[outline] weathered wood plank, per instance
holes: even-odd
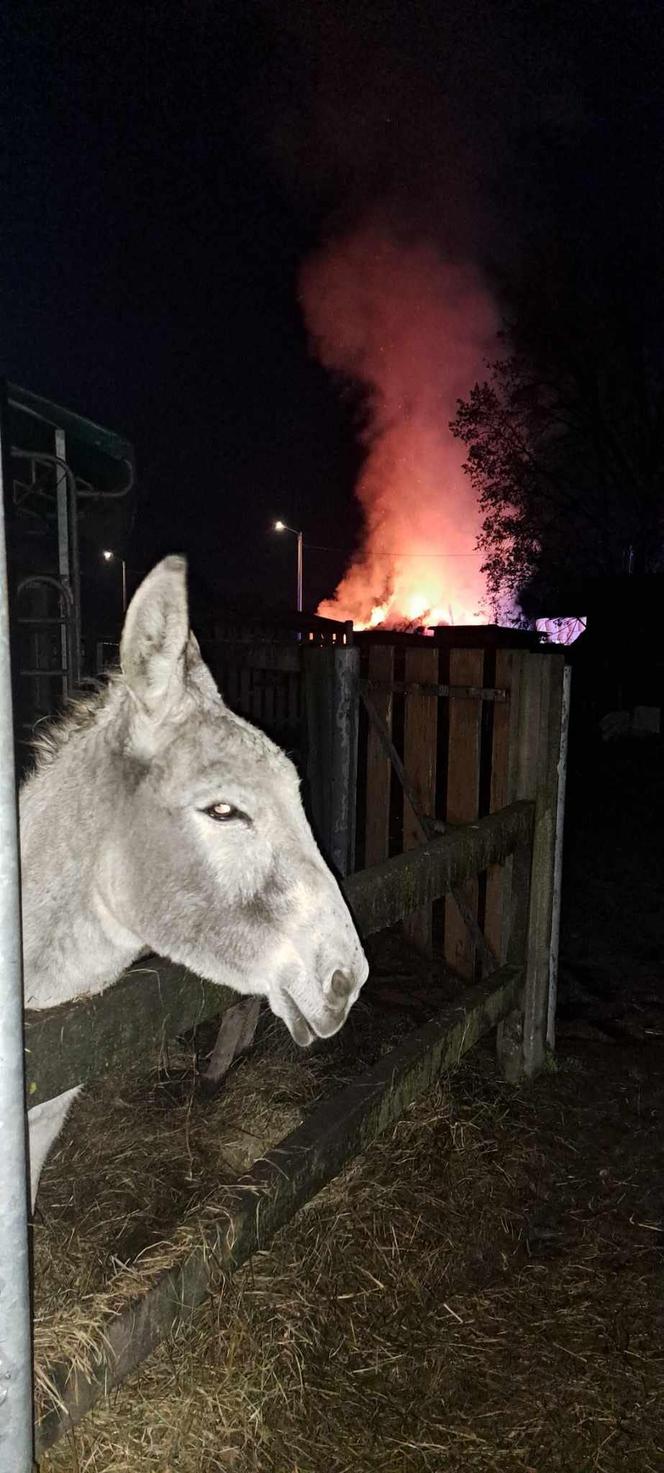
[[[360,694],[374,733],[396,776],[402,792],[408,799],[414,823],[418,830],[420,842],[425,842],[429,836],[426,819],[420,812],[417,799],[401,758],[393,742],[390,730],[379,714],[368,691],[366,683],[360,680]]]
[[[76,1000],[55,1008],[25,1014],[27,1103],[33,1105],[119,1067],[135,1063],[156,1064],[166,1040],[222,1013],[237,1001],[237,993],[201,980],[180,966],[152,956],[131,968],[114,986],[96,997]],[[475,826],[459,827],[419,848],[349,877],[342,886],[361,935],[366,937],[388,927],[445,893],[448,888],[531,841],[533,804],[524,802],[484,819]]]
[[[555,853],[555,839],[564,655],[556,652],[542,657],[540,723],[538,747],[540,760],[533,835],[528,936],[524,993],[523,1062],[525,1075],[531,1076],[541,1068],[544,1062],[548,1017]]]
[[[539,739],[539,717],[541,694],[541,672],[538,660],[529,661],[526,651],[514,651],[512,665],[512,686],[506,786],[509,799],[528,794],[534,802],[538,783]],[[507,958],[525,967],[528,930],[532,854],[522,845],[510,858],[504,868],[503,883],[505,891],[503,912],[508,933],[506,937]],[[523,1077],[523,1010],[521,1006],[500,1023],[497,1033],[497,1053],[499,1065],[506,1079],[514,1083]]]
[[[370,721],[367,737],[366,815],[365,828],[365,865],[370,867],[385,860],[389,853],[389,832],[391,777],[392,765],[374,726]],[[394,648],[389,645],[375,645],[370,648],[368,665],[369,683],[381,682],[372,693],[372,703],[391,735],[393,696],[391,686],[394,670]]]
[[[406,687],[404,729],[404,765],[417,806],[415,812],[405,792],[403,802],[403,844],[406,851],[417,847],[421,842],[420,815],[434,817],[436,781],[438,701],[436,696],[422,690],[420,686],[434,686],[438,679],[440,655],[437,649],[407,650],[405,657],[405,683]],[[404,931],[411,942],[423,951],[432,952],[432,916],[431,905],[427,905],[405,922]]]
[[[443,1069],[451,1067],[515,1005],[521,985],[520,971],[506,966],[478,987],[470,988],[433,1021],[413,1033],[367,1073],[312,1111],[307,1120],[255,1165],[252,1171],[225,1195],[219,1219],[206,1228],[202,1240],[181,1263],[164,1273],[123,1312],[102,1324],[88,1367],[75,1369],[67,1360],[50,1366],[47,1373],[57,1403],[45,1412],[35,1431],[38,1457],[72,1427],[106,1394],[150,1354],[154,1347],[180,1323],[189,1323],[206,1297],[221,1288],[224,1278],[270,1241],[275,1232],[382,1132],[399,1119],[416,1096],[430,1087]]]
[[[506,940],[507,964],[519,966],[525,981],[524,962],[527,950],[531,871],[531,842],[518,846],[509,860],[510,873],[506,899]],[[501,1071],[508,1082],[517,1083],[523,1076],[523,995],[517,1007],[499,1023],[497,1033],[497,1058]]]
[[[438,899],[455,885],[512,853],[519,844],[529,842],[533,819],[533,803],[514,803],[500,813],[486,816],[473,825],[463,825],[449,830],[415,850],[393,857],[381,865],[349,877],[343,887],[361,935],[366,936],[393,925],[405,916]]]
[[[504,704],[508,699],[508,693],[504,688],[498,689],[494,687],[463,686],[437,683],[433,684],[417,682],[393,681],[388,682],[369,679],[366,683],[367,692],[372,696],[378,690],[389,689],[395,694],[406,694],[410,692],[418,692],[451,699],[475,697],[484,701]]]
[[[235,710],[249,719],[251,711],[253,671],[248,664],[240,664],[238,671],[238,683]]]
[[[348,875],[354,867],[358,722],[359,718],[359,649],[345,645],[315,646],[303,645],[304,696],[307,730],[307,772],[314,830],[326,859],[340,875]]]
[[[509,803],[510,797],[508,790],[509,766],[510,719],[511,702],[506,701],[494,704],[492,737],[490,811],[498,811]],[[506,891],[508,887],[503,866],[491,866],[487,875],[484,930],[487,940],[498,957],[505,961],[507,944]],[[514,651],[501,649],[496,652],[495,682],[497,686],[512,692]],[[518,700],[518,688],[514,694]]]
[[[112,987],[103,993],[25,1015],[25,1060],[27,1104],[32,1106],[123,1065],[138,1063],[156,1064],[168,1039],[219,1015],[238,1000],[238,993],[205,981],[184,968],[159,957],[148,957],[129,969]]]
[[[289,674],[287,690],[287,723],[293,732],[300,723],[302,711],[302,684],[300,674]]]
[[[548,1013],[546,1043],[551,1050],[555,1049],[559,961],[560,917],[562,890],[563,845],[566,793],[567,759],[568,750],[572,668],[566,664],[563,672],[561,710],[560,746],[557,774],[556,820],[553,885],[553,910],[549,968],[549,982]]]
[[[538,654],[517,654],[514,658],[518,672],[518,702],[512,714],[517,733],[510,738],[509,791],[519,799],[531,799],[535,804],[532,847],[529,857],[517,849],[512,865],[510,910],[513,918],[522,911],[524,890],[529,896],[528,922],[518,921],[525,934],[520,962],[524,962],[524,994],[521,1009],[499,1030],[498,1045],[499,1059],[506,1076],[512,1079],[538,1072],[544,1061],[548,1011],[556,819],[564,654],[549,651]],[[511,940],[507,951],[511,961],[516,959],[517,950]],[[530,870],[527,885],[524,878],[527,863]]]
[[[476,819],[479,811],[480,757],[482,702],[477,696],[450,700],[447,787],[447,818],[450,823],[466,823]],[[467,926],[454,899],[449,897],[445,906],[445,957],[451,968],[462,978],[471,980],[474,973],[476,948]],[[484,649],[455,649],[450,652],[450,684],[481,688],[483,681]],[[474,876],[464,882],[461,892],[464,906],[476,921],[478,913],[478,879]]]

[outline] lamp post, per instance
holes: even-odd
[[[119,559],[121,565],[122,581],[122,609],[123,615],[126,613],[127,603],[126,562],[124,558]],[[110,562],[114,560],[116,556],[113,550],[108,549],[103,551],[102,556],[106,562]]]
[[[303,533],[289,526],[279,519],[274,524],[274,530],[278,532],[288,531],[297,537],[297,611],[300,615],[303,610]]]

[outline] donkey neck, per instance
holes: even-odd
[[[121,693],[112,689],[90,705],[87,721],[77,713],[62,725],[61,739],[43,756],[24,785],[20,797],[23,940],[26,1008],[41,1008],[56,1005],[77,996],[99,992],[112,983],[141,951],[141,941],[123,928],[104,903],[98,891],[100,840],[107,835],[126,799],[122,788],[119,749],[122,721]]]

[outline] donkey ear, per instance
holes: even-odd
[[[223,700],[213,677],[203,659],[198,641],[190,630],[185,653],[185,667],[188,682],[195,687],[206,700],[223,704]]]
[[[126,683],[141,707],[153,718],[165,715],[179,695],[184,681],[184,654],[189,634],[188,608],[186,578],[187,568],[186,559],[171,555],[158,564],[143,581],[131,602],[126,617],[121,641],[120,660]]]

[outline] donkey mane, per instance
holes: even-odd
[[[52,764],[63,749],[74,737],[96,724],[104,708],[123,683],[122,671],[118,668],[95,681],[89,680],[87,689],[78,691],[67,699],[63,710],[56,716],[47,720],[34,733],[31,745],[34,757],[31,775]]]

